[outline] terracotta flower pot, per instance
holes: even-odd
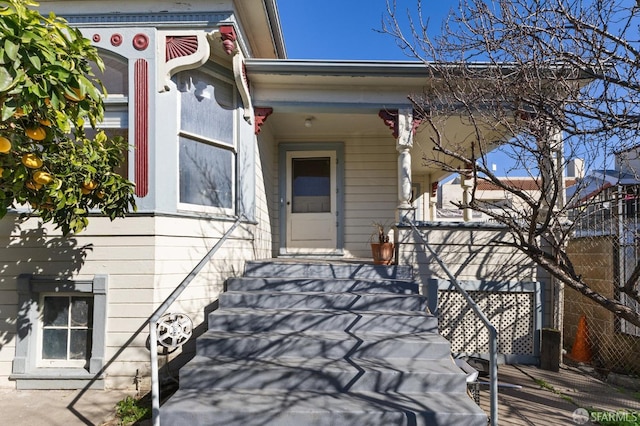
[[[374,264],[379,265],[388,265],[392,264],[393,260],[394,250],[394,243],[371,243],[371,247]]]

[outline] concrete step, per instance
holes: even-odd
[[[252,360],[224,359],[214,359],[197,356],[180,370],[180,387],[184,389],[280,389],[314,391],[334,391],[341,392],[354,391],[423,393],[428,392],[446,392],[452,389],[465,389],[466,377],[450,358],[437,360],[407,359],[403,358],[375,359],[311,359],[285,358]]]
[[[321,310],[255,309],[231,308],[217,309],[208,315],[208,330],[229,331],[265,332],[272,331],[323,331],[382,332],[410,334],[428,332],[438,333],[438,318],[427,312],[398,312],[394,313],[339,310],[341,311]]]
[[[286,278],[257,278],[236,277],[227,279],[226,286],[226,291],[267,291],[290,292],[329,292],[380,293],[409,294],[416,294],[420,291],[417,283],[413,282],[397,280],[381,280],[377,281],[365,280],[343,279],[325,279],[303,278],[292,279]]]
[[[356,263],[337,263],[315,262],[303,263],[296,261],[289,262],[280,260],[272,261],[251,261],[246,263],[244,276],[249,277],[312,278],[374,280],[404,280],[409,281],[413,280],[412,267],[403,265],[401,266],[395,265],[390,266]]]
[[[465,393],[451,393],[437,392],[421,394],[355,392],[341,393],[261,389],[220,391],[196,389],[180,389],[161,409],[162,426],[202,425],[255,426],[275,425],[280,426],[351,426],[355,425],[380,426],[402,425],[431,426],[487,426],[487,416]]]
[[[341,293],[297,293],[289,292],[285,293],[273,292],[240,292],[228,291],[219,295],[219,307],[275,309],[298,309],[303,310],[316,309],[379,311],[427,311],[427,298],[419,295],[375,294]]]
[[[196,350],[198,355],[215,358],[222,357],[241,359],[276,358],[276,357],[307,358],[315,357],[336,359],[345,358],[371,358],[380,359],[384,358],[439,359],[450,356],[450,343],[438,334],[430,333],[401,334],[366,332],[273,332],[229,332],[209,330],[196,340]]]

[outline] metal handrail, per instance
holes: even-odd
[[[151,383],[152,405],[152,426],[160,426],[160,404],[159,385],[158,356],[157,351],[158,347],[158,343],[155,337],[157,332],[157,322],[173,303],[188,286],[213,256],[239,224],[245,215],[240,215],[234,223],[191,271],[152,315],[149,320],[149,326],[151,365]]]
[[[407,221],[412,229],[419,238],[424,246],[430,252],[456,289],[464,298],[474,312],[480,319],[488,330],[489,334],[489,364],[490,394],[490,424],[494,426],[498,425],[498,390],[497,361],[497,346],[498,335],[497,330],[491,323],[476,303],[462,287],[460,284],[437,254],[426,241],[423,235],[421,234],[413,221]]]

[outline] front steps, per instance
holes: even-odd
[[[426,312],[426,300],[418,292],[409,268],[342,263],[336,264],[285,262],[252,262],[247,265],[244,277],[228,279],[226,292],[220,295],[219,309],[209,314],[209,330],[197,339],[197,356],[180,370],[180,389],[161,409],[161,425],[293,425],[487,425],[487,417],[466,393],[466,377],[450,358],[450,343],[437,334],[437,318]]]

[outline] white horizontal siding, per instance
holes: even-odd
[[[0,222],[0,230],[12,235],[8,244],[0,248],[0,307],[0,324],[8,325],[0,330],[0,387],[15,387],[14,382],[9,381],[15,349],[15,326],[17,315],[16,277],[20,274],[29,273],[37,276],[73,279],[91,279],[96,273],[109,275],[106,348],[106,386],[110,388],[133,387],[135,374],[148,375],[149,354],[146,345],[148,337],[148,318],[160,304],[186,276],[231,225],[234,221],[216,221],[184,217],[163,217],[133,216],[112,222],[104,218],[91,218],[89,228],[75,237],[65,239],[49,227],[39,227],[36,220],[30,220],[20,225],[20,233],[7,224],[12,221],[6,219]],[[168,312],[182,312],[191,316],[197,328],[204,322],[204,310],[217,299],[227,276],[242,274],[245,260],[255,258],[257,252],[254,248],[255,225],[241,224],[214,258]],[[263,236],[263,248],[259,253],[267,256],[271,246],[270,235]]]
[[[395,148],[395,140],[389,136],[381,138],[362,138],[348,140],[345,145],[345,248],[349,256],[371,258],[369,242],[374,231],[373,222],[384,223],[389,225],[393,224],[395,216],[395,210],[398,203],[398,188],[397,165],[398,154]]]

